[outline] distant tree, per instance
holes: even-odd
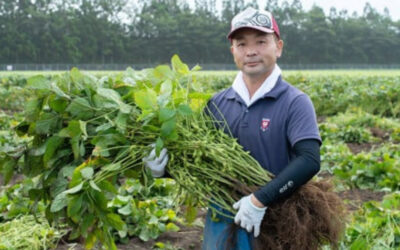
[[[230,22],[235,15],[249,6],[258,7],[258,1],[230,0],[222,0],[222,9],[217,7],[217,0],[196,0],[193,7],[183,0],[144,0],[138,1],[118,0],[3,0],[0,3],[0,63],[147,63],[152,64],[168,62],[173,54],[179,54],[184,61],[190,63],[232,63],[232,57],[229,50],[230,43],[226,36],[230,29]],[[279,25],[285,46],[280,63],[400,63],[400,22],[391,20],[389,10],[385,9],[383,14],[378,13],[370,4],[366,4],[361,15],[332,8],[327,16],[320,7],[314,6],[308,11],[304,10],[300,0],[286,0],[281,3],[276,0],[267,0],[265,9],[272,11]]]

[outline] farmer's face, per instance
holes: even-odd
[[[248,77],[268,77],[274,68],[276,61],[281,55],[283,47],[283,41],[276,38],[274,34],[270,34],[255,30],[246,28],[237,31],[232,40],[231,52],[232,52],[234,60],[238,68]]]

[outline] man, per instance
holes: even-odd
[[[314,108],[308,96],[282,79],[280,67],[275,63],[282,53],[283,45],[277,23],[270,12],[248,8],[232,19],[231,30],[227,37],[231,42],[231,50],[235,63],[240,71],[237,75],[231,87],[216,94],[209,102],[208,108],[213,117],[218,121],[226,121],[231,133],[238,141],[264,168],[273,173],[276,177],[265,186],[235,203],[233,207],[238,210],[234,218],[234,222],[242,227],[236,234],[237,243],[236,248],[241,250],[252,249],[252,240],[259,235],[261,222],[264,217],[268,220],[267,207],[274,202],[286,197],[309,180],[319,171],[320,165],[319,147],[321,143]],[[225,249],[229,240],[227,229],[233,223],[232,219],[220,216],[215,220],[209,211],[206,218],[204,233],[203,250]],[[152,169],[159,169],[166,157],[165,154],[150,163],[158,167]]]

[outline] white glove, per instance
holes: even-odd
[[[235,209],[239,209],[234,219],[235,223],[239,225],[239,221],[240,222],[240,226],[245,229],[250,233],[253,229],[254,227],[254,237],[258,236],[260,232],[260,226],[265,213],[267,207],[261,208],[258,207],[253,204],[251,200],[251,196],[252,194],[249,195],[244,197],[234,204],[233,207]]]
[[[156,154],[155,149],[153,144],[153,148],[151,152],[148,156],[143,158],[146,167],[150,169],[153,177],[161,177],[163,176],[165,172],[165,168],[167,164],[169,159],[166,148],[163,148],[160,153],[159,157],[156,157]]]

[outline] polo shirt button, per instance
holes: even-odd
[[[248,113],[248,110],[244,111],[247,113]]]

